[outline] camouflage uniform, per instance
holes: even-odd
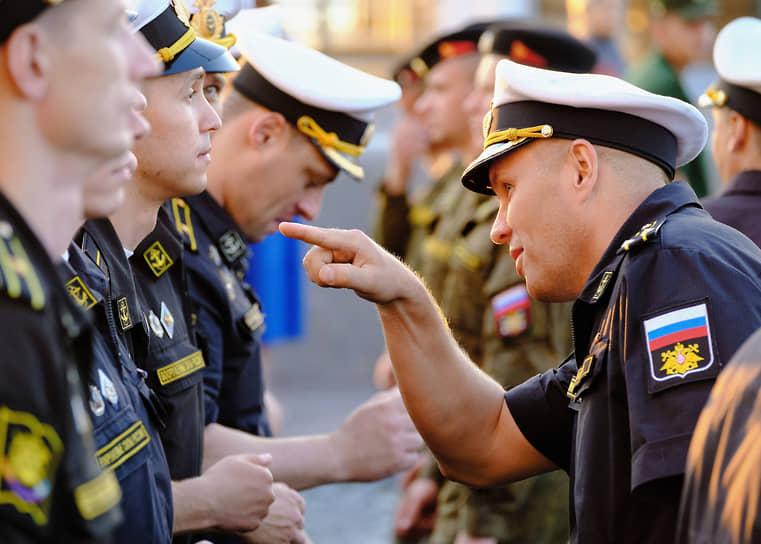
[[[499,207],[495,197],[460,194],[464,220],[448,229],[456,234],[449,243],[449,257],[440,302],[454,335],[473,360],[507,389],[522,382],[526,379],[553,366],[570,350],[570,304],[548,304],[529,300],[522,278],[516,274],[514,261],[504,247],[494,245],[488,236]],[[436,525],[430,544],[450,544],[461,529],[473,537],[495,537],[499,543],[563,543],[568,539],[568,478],[560,470],[499,488],[474,489],[452,482],[446,482],[439,495]]]

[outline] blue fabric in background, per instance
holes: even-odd
[[[298,340],[305,334],[305,299],[306,291],[303,286],[307,278],[302,266],[302,261],[306,248],[306,244],[286,237],[278,232],[268,236],[261,242],[250,245],[252,255],[246,279],[252,285],[260,299],[265,317],[266,329],[261,340],[265,346],[271,346],[279,343]]]

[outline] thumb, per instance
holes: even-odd
[[[244,459],[253,464],[256,464],[264,467],[268,467],[271,463],[272,459],[272,455],[268,453],[261,454],[249,454],[244,456]]]
[[[419,517],[425,503],[420,496],[414,492],[405,494],[405,495],[400,503],[395,520],[395,528],[398,534],[404,534],[411,529],[415,522]]]

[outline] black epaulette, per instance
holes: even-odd
[[[15,233],[13,228],[8,222],[0,221],[0,290],[6,293],[10,298],[22,300],[28,302],[32,309],[37,310],[43,309],[46,301],[45,292],[36,270],[29,258],[21,241]]]
[[[649,242],[657,239],[660,230],[666,220],[665,217],[644,225],[634,236],[626,240],[621,246],[621,250],[629,252],[637,249]]]
[[[175,227],[177,231],[184,240],[187,240],[190,250],[194,252],[197,251],[197,244],[191,217],[191,210],[188,204],[182,198],[172,198],[171,203],[172,215]]]

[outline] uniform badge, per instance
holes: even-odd
[[[117,308],[121,326],[123,330],[127,330],[133,326],[129,309],[128,303],[126,297],[123,297],[117,300]]]
[[[221,266],[222,262],[221,257],[218,250],[216,246],[210,243],[209,250],[209,257],[216,266]]]
[[[19,513],[30,516],[36,525],[47,525],[51,494],[58,465],[63,453],[63,443],[53,427],[40,422],[34,415],[24,412],[13,411],[6,407],[0,407],[0,456],[3,460],[0,471],[0,504],[11,504]]]
[[[100,416],[104,414],[105,410],[105,403],[100,391],[95,385],[89,385],[90,396],[89,405],[91,410],[95,416]]]
[[[523,333],[529,329],[531,325],[531,301],[524,284],[520,284],[503,291],[492,298],[491,304],[497,331],[501,337],[511,337],[519,335]]]
[[[264,322],[264,315],[261,311],[260,305],[258,303],[254,303],[244,316],[244,321],[247,327],[252,331],[254,331],[260,327]]]
[[[222,254],[228,263],[232,264],[245,254],[248,251],[246,245],[239,233],[234,230],[230,230],[221,235],[218,241],[218,244]]]
[[[117,405],[119,400],[117,392],[113,383],[103,371],[102,369],[98,369],[98,373],[100,385],[100,390],[102,394],[113,406]]]
[[[700,379],[714,377],[718,371],[718,365],[714,364],[714,349],[706,303],[700,303],[695,305],[667,312],[645,320],[644,327],[650,364],[649,392],[656,392],[672,386]]]
[[[199,9],[191,18],[191,25],[202,38],[214,40],[221,38],[224,29],[224,17],[217,12],[213,7],[216,0],[196,0],[193,5]]]
[[[151,270],[156,277],[160,277],[162,275],[173,265],[173,261],[160,242],[156,241],[143,253],[143,257]]]
[[[169,0],[178,18],[185,26],[190,27],[190,11],[186,4],[184,0]]]
[[[173,338],[174,326],[174,318],[166,304],[162,300],[161,307],[161,315],[160,320],[170,339]]]
[[[88,289],[79,276],[76,276],[64,285],[65,286],[69,295],[79,307],[87,311],[97,304],[97,300]]]
[[[155,313],[151,309],[148,317],[148,321],[151,329],[156,336],[163,339],[164,334],[164,330],[163,330],[161,322]]]

